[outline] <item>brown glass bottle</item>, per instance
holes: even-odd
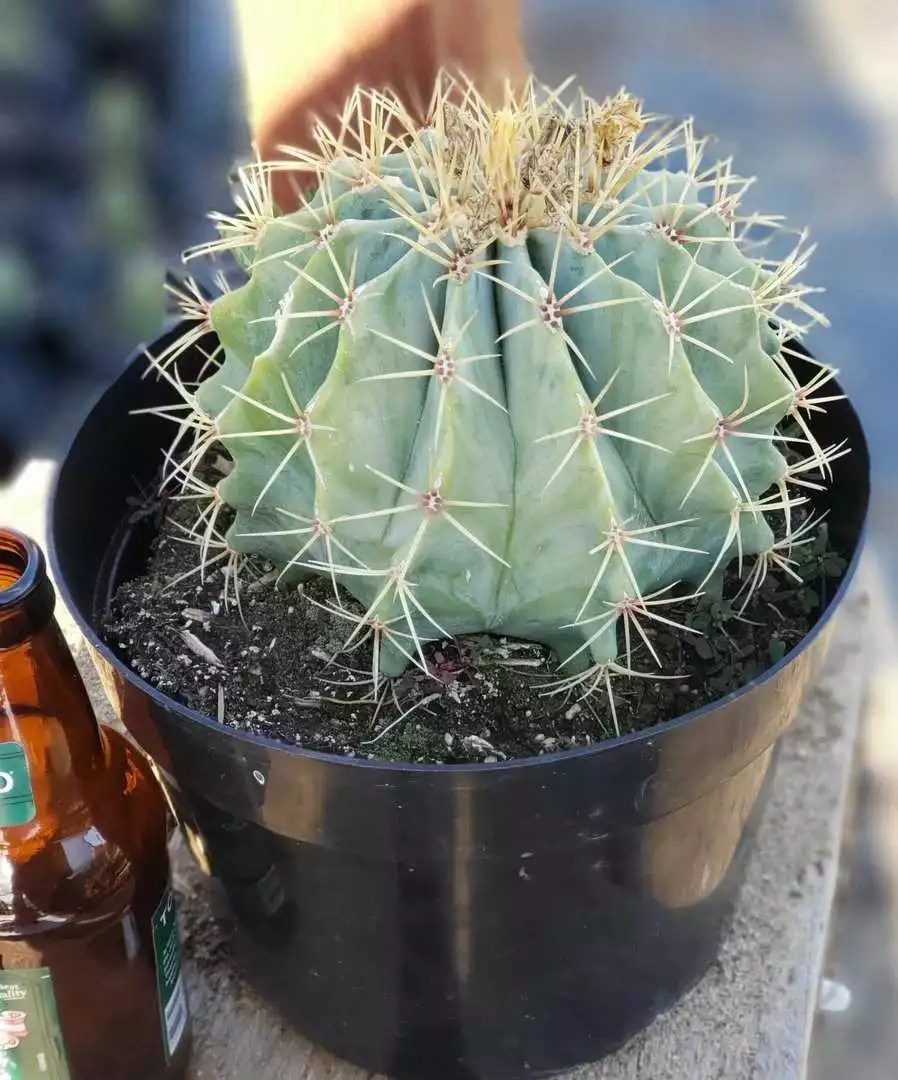
[[[189,1036],[176,919],[170,894],[166,802],[141,756],[115,731],[99,728],[75,664],[53,616],[55,597],[39,547],[14,531],[0,530],[0,1075],[22,1080],[173,1080],[186,1074]]]

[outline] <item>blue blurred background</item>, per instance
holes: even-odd
[[[0,478],[23,453],[53,452],[77,421],[94,391],[110,379],[134,344],[156,334],[164,314],[163,283],[166,267],[178,265],[181,248],[207,233],[205,210],[227,201],[229,167],[236,155],[246,153],[248,127],[243,119],[239,56],[226,2],[219,0],[4,0],[0,22],[0,387]]]

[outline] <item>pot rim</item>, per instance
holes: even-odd
[[[152,699],[155,704],[176,714],[193,725],[251,747],[353,768],[386,770],[404,773],[424,773],[505,772],[543,764],[551,765],[608,753],[637,742],[650,742],[661,735],[687,726],[739,697],[746,695],[776,676],[796,659],[823,632],[837,612],[854,580],[867,540],[869,528],[869,505],[865,506],[854,550],[830,601],[808,633],[777,662],[739,688],[686,713],[660,721],[647,728],[602,740],[592,745],[502,761],[441,764],[395,761],[351,757],[312,750],[274,738],[231,728],[159,690],[127,665],[101,637],[73,599],[58,558],[55,513],[63,472],[59,467],[54,478],[49,500],[51,526],[48,532],[48,547],[56,588],[88,644],[125,679]],[[89,425],[113,383],[94,403],[74,435],[61,459],[63,463],[82,430]],[[117,378],[146,357],[148,346],[140,345],[127,360]],[[869,478],[869,453],[861,422],[848,395],[844,400],[857,418],[863,444],[850,448],[867,454]],[[168,325],[161,337],[166,336],[173,329]]]

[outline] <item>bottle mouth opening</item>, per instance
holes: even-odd
[[[19,604],[40,582],[44,573],[44,561],[43,556],[37,544],[29,538],[13,530],[0,528],[0,610]]]

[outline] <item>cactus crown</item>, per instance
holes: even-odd
[[[292,161],[246,166],[236,216],[218,218],[220,240],[203,251],[231,250],[248,270],[248,283],[209,302],[198,292],[184,296],[189,332],[153,363],[180,391],[184,404],[164,410],[179,425],[165,480],[202,505],[189,539],[201,549],[201,569],[253,553],[273,561],[282,580],[317,575],[331,581],[334,613],[347,622],[346,651],[371,638],[374,688],[411,662],[427,669],[422,644],[436,637],[487,631],[538,641],[554,649],[566,673],[560,689],[590,692],[657,660],[647,626],[676,625],[664,609],[685,593],[707,591],[733,560],[756,559],[744,585],[750,595],[770,566],[789,567],[789,549],[808,535],[792,523],[803,489],[822,487],[842,446],[819,446],[807,421],[828,400],[826,367],[804,386],[791,374],[789,341],[819,317],[797,279],[810,254],[803,235],[783,261],[767,260],[755,232],[780,228],[778,219],[739,215],[739,201],[749,182],[734,175],[729,160],[708,166],[690,121],[670,126],[647,116],[629,94],[569,106],[533,81],[494,110],[468,85],[443,77],[421,127],[392,95],[356,90],[335,130],[317,125],[318,153],[292,150]],[[312,172],[317,190],[295,213],[276,215],[269,185],[274,170]],[[177,356],[212,328],[220,341],[198,386],[186,386],[178,375]],[[215,488],[202,479],[200,464],[212,446],[224,447],[234,466]],[[226,536],[217,528],[224,506],[234,513]]]

